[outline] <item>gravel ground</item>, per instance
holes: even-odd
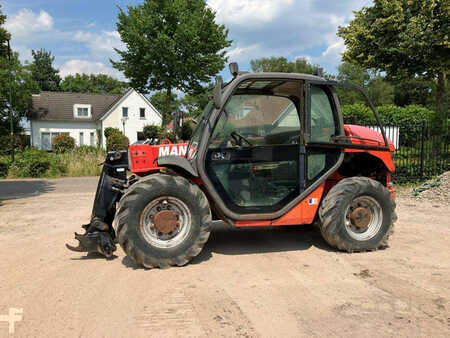
[[[67,242],[74,244],[73,232],[81,230],[80,225],[89,221],[97,178],[73,178],[56,180],[0,181],[0,224],[0,318],[7,314],[10,308],[23,309],[22,318],[15,323],[15,336],[20,337],[267,337],[450,337],[450,331],[450,207],[439,203],[399,197],[397,201],[398,221],[388,249],[358,254],[341,253],[330,248],[313,226],[289,226],[276,228],[234,229],[222,223],[215,224],[209,240],[201,254],[189,265],[179,268],[145,270],[135,266],[120,248],[112,260],[78,254],[67,250],[63,245]],[[0,337],[8,337],[8,323],[0,319]]]
[[[450,171],[444,173],[435,179],[431,179],[416,187],[411,187],[398,189],[398,197],[404,200],[417,201],[415,202],[426,201],[434,204],[441,205],[450,205]]]

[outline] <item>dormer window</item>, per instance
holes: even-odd
[[[73,108],[75,118],[91,118],[91,105],[89,104],[74,104],[74,110]]]

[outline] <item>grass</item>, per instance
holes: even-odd
[[[70,152],[61,154],[52,154],[50,155],[59,157],[60,162],[67,170],[64,176],[72,177],[87,176],[97,176],[101,174],[102,166],[98,164],[101,163],[105,160],[106,153],[103,151],[94,152],[90,153],[83,153],[74,151]]]
[[[92,176],[99,176],[103,167],[99,164],[105,160],[106,153],[103,149],[99,149],[91,147],[80,147],[72,151],[60,154],[46,152],[33,149],[28,149],[17,153],[15,162],[9,166],[7,173],[0,173],[0,177],[13,178],[39,177],[44,178],[71,177]],[[0,163],[10,163],[10,158],[7,156],[0,156]]]

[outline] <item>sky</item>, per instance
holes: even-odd
[[[283,56],[292,61],[299,57],[307,58],[310,62],[321,65],[328,73],[336,73],[345,46],[342,40],[336,36],[338,26],[347,25],[353,17],[353,11],[372,4],[370,0],[225,0],[206,0],[207,4],[216,12],[216,22],[225,24],[229,31],[229,37],[233,42],[227,53],[230,62],[238,62],[241,70],[250,70],[250,59],[274,56]],[[31,51],[43,48],[50,51],[55,58],[54,64],[60,71],[62,77],[77,73],[104,73],[124,80],[123,75],[112,67],[109,59],[119,60],[114,48],[125,49],[116,28],[118,6],[125,10],[127,5],[138,5],[142,0],[0,0],[3,13],[7,15],[6,27],[12,35],[11,45],[14,50],[18,51],[22,61],[32,60]],[[222,70],[225,80],[229,79],[228,69]]]

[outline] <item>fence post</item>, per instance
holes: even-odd
[[[420,176],[423,177],[424,165],[424,155],[425,157],[424,149],[425,137],[426,125],[426,121],[424,120],[422,120],[422,131],[421,144],[420,163]]]

